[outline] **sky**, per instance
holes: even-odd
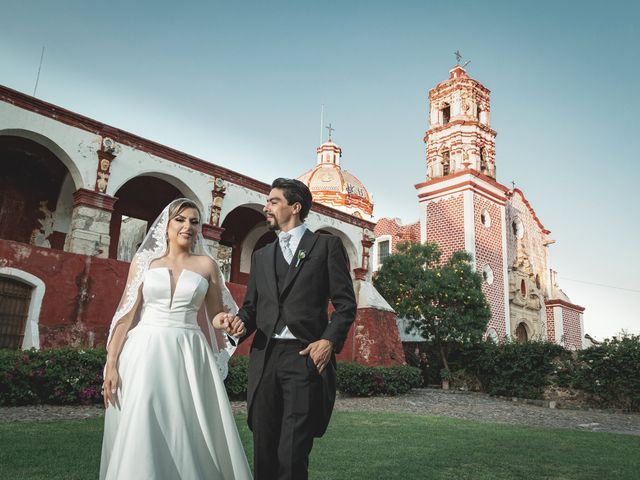
[[[0,0],[3,22],[0,32],[0,84],[33,95],[43,45],[45,50],[36,97],[269,183],[276,176],[296,177],[315,165],[315,150],[321,139],[320,111],[324,104],[324,123],[334,126],[333,140],[343,148],[342,167],[359,177],[374,197],[374,218],[397,217],[407,224],[418,220],[419,210],[414,185],[426,179],[424,135],[427,126],[428,90],[445,79],[455,63],[454,51],[459,50],[469,63],[467,73],[491,90],[491,127],[498,132],[496,143],[497,180],[508,186],[515,180],[556,242],[550,248],[551,267],[558,271],[559,282],[572,301],[585,307],[585,331],[599,340],[622,332],[640,333],[640,219],[637,196],[640,180],[640,157],[635,141],[640,133],[640,3],[631,1],[374,1],[191,1],[177,2]]]

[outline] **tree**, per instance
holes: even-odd
[[[473,268],[471,256],[467,252],[460,251],[453,253],[446,262],[441,262],[441,253],[437,244],[433,243],[422,244],[406,242],[398,245],[397,252],[386,258],[382,267],[374,278],[375,287],[396,311],[398,315],[409,320],[408,330],[414,330],[434,345],[439,353],[445,369],[449,372],[448,355],[453,347],[480,341],[490,318],[490,310],[481,288],[482,278]]]

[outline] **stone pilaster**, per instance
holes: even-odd
[[[110,241],[109,231],[112,211],[116,198],[86,189],[80,189],[73,193],[74,201],[70,230],[65,242],[65,251],[104,258],[108,257]]]
[[[208,224],[202,224],[202,231],[206,247],[210,250],[213,255],[217,260],[222,270],[226,275],[225,268],[226,254],[225,247],[220,245],[221,236],[224,231],[224,228]],[[228,279],[228,274],[224,277]]]

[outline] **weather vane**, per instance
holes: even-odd
[[[462,54],[458,51],[460,50],[456,50],[454,53],[455,57],[456,56],[458,66],[463,58]],[[462,65],[462,68],[465,68],[471,61],[469,60]]]
[[[329,125],[325,127],[325,128],[329,130],[329,139],[331,139],[332,133],[336,129],[332,128],[332,126],[330,122]]]

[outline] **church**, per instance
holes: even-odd
[[[572,349],[583,348],[584,329],[583,322],[584,308],[573,303],[558,285],[556,273],[549,264],[549,246],[555,242],[521,189],[508,187],[497,181],[495,140],[497,133],[491,127],[490,90],[469,76],[459,64],[450,71],[449,78],[429,91],[429,128],[424,137],[426,148],[426,178],[415,185],[420,215],[416,222],[404,226],[398,219],[381,218],[374,229],[376,239],[372,249],[372,271],[378,270],[384,262],[385,257],[394,252],[399,242],[437,242],[445,259],[455,251],[465,250],[472,255],[476,271],[480,272],[483,280],[482,289],[490,305],[491,313],[485,336],[496,341],[506,337],[520,341],[529,339],[548,340]],[[400,321],[402,337],[407,335]]]
[[[195,201],[203,214],[203,236],[218,259],[236,303],[242,303],[253,252],[276,238],[266,225],[262,211],[270,185],[230,169],[219,160],[198,158],[0,85],[0,258],[0,348],[35,348],[102,345],[126,280],[129,263],[150,223],[172,199],[185,196]],[[359,311],[339,359],[374,365],[393,365],[405,363],[401,340],[408,340],[402,321],[372,285],[372,276],[400,241],[437,242],[445,257],[458,249],[472,253],[476,269],[483,275],[483,289],[493,312],[486,331],[486,338],[547,339],[574,349],[583,347],[582,307],[574,304],[560,289],[548,262],[549,233],[520,189],[506,187],[496,180],[495,133],[490,127],[489,89],[469,77],[459,64],[450,71],[450,78],[430,91],[429,129],[425,134],[427,177],[416,185],[420,219],[407,226],[392,218],[373,219],[373,200],[363,182],[342,166],[342,149],[330,138],[316,149],[316,165],[297,177],[310,187],[315,201],[306,223],[311,230],[339,237],[346,248]],[[239,352],[246,355],[249,342],[243,343]]]

